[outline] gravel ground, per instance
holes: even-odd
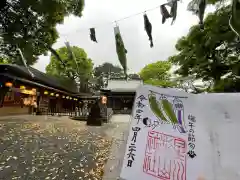
[[[107,124],[101,127],[85,126],[86,122],[83,122],[71,120],[65,117],[25,116],[19,116],[17,117],[10,117],[0,118],[0,180],[20,179],[23,180],[42,180],[46,179],[53,180],[75,180],[79,179],[94,180],[102,179],[104,164],[106,163],[111,145],[113,132],[118,128],[116,123]]]

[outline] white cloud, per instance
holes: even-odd
[[[76,45],[84,49],[87,53],[89,57],[93,60],[95,65],[98,65],[106,61],[119,65],[115,47],[115,41],[113,31],[114,24],[110,24],[117,19],[119,19],[160,5],[159,0],[153,0],[149,1],[143,0],[100,0],[86,0],[86,3],[82,18],[71,16],[65,18],[64,24],[58,26],[57,28],[60,34],[60,38],[53,47],[58,48],[64,46],[64,41],[69,41],[71,45]],[[191,26],[197,23],[199,19],[191,13],[187,11],[187,5],[189,1],[185,1],[184,3],[179,3],[178,8],[178,15],[175,23],[171,25],[171,20],[162,25],[161,21],[160,8],[147,12],[148,16],[153,27],[153,32],[154,48],[150,48],[147,35],[144,29],[143,16],[139,15],[122,21],[118,22],[125,45],[128,52],[127,56],[128,60],[128,67],[131,72],[139,72],[141,68],[145,66],[146,64],[160,60],[166,60],[171,55],[175,54],[175,46],[177,39],[186,34]],[[40,56],[38,62],[33,66],[41,71],[45,71],[45,67],[49,62],[49,56]],[[96,27],[96,35],[98,40],[97,44],[91,41],[89,37],[89,27]]]

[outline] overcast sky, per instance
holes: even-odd
[[[71,45],[79,46],[85,50],[96,66],[101,64],[104,62],[110,62],[116,65],[120,65],[118,59],[116,52],[113,28],[116,25],[110,23],[114,21],[136,13],[143,12],[148,9],[152,9],[167,1],[151,0],[100,0],[86,0],[82,18],[70,16],[65,18],[65,22],[57,27],[60,37],[57,42],[53,47],[56,49],[64,46],[64,41],[69,41]],[[161,24],[161,19],[160,8],[147,12],[148,17],[151,23],[153,28],[152,32],[154,44],[154,48],[150,48],[148,37],[144,29],[143,14],[138,15],[119,22],[118,23],[125,47],[128,51],[127,57],[128,61],[128,67],[130,72],[138,72],[147,64],[161,60],[165,60],[170,56],[176,54],[175,45],[179,37],[187,34],[191,26],[198,23],[198,18],[186,10],[189,0],[183,0],[184,2],[178,4],[178,14],[175,22],[172,26],[170,18],[165,24]],[[46,66],[49,62],[50,56],[41,56],[34,67],[44,72]],[[99,43],[95,43],[90,40],[89,33],[89,28],[96,27],[96,36]]]

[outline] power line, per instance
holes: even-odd
[[[168,4],[166,3],[159,5],[156,7],[151,8],[141,12],[130,15],[119,19],[112,22],[104,23],[100,25],[91,27],[92,28],[96,28],[95,29],[105,26],[109,25],[116,24],[120,21],[121,21],[137,16],[143,14],[147,12],[152,11],[158,8],[160,8],[161,5]],[[74,34],[80,32],[89,30],[90,28],[80,28],[82,29],[77,29],[74,31],[67,33],[63,34],[59,34],[62,36],[66,36],[65,37],[70,34]]]

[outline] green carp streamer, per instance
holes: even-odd
[[[172,105],[168,100],[164,99],[162,101],[161,99],[162,106],[165,112],[169,118],[171,120],[172,124],[178,124],[178,121],[176,116],[173,110]]]
[[[149,101],[150,107],[153,113],[159,118],[163,121],[167,122],[167,120],[163,114],[159,105],[159,102],[157,102],[156,97],[154,94],[150,94],[148,95],[149,97]]]
[[[123,41],[121,36],[120,33],[118,33],[115,35],[116,43],[116,49],[119,61],[120,61],[120,63],[122,66],[124,70],[124,73],[126,76],[127,72],[127,60],[126,56],[127,50],[125,49]]]

